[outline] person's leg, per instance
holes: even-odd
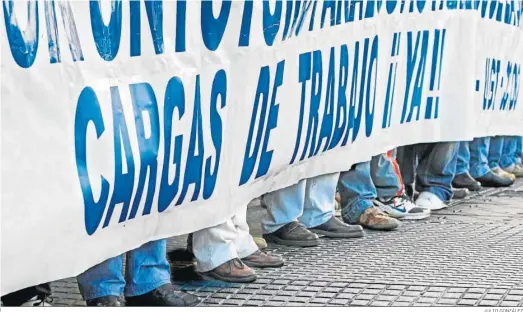
[[[490,137],[475,138],[473,141],[469,143],[470,157],[469,173],[472,177],[476,179],[485,176],[490,170],[488,159],[489,148],[490,142]]]
[[[504,187],[512,185],[515,181],[509,176],[505,176],[506,172],[502,172],[501,168],[489,168],[489,157],[491,141],[491,137],[475,138],[469,145],[471,158],[470,163],[470,175],[477,181],[481,183],[481,186],[488,187]],[[493,146],[492,151],[495,155],[495,150],[500,147]],[[494,160],[494,156],[492,156],[492,160]]]
[[[197,231],[192,234],[192,252],[197,260],[196,271],[201,273],[208,272],[233,259],[239,258],[234,241],[237,235],[237,230],[231,219],[219,225]]]
[[[386,215],[375,207],[374,201],[377,196],[377,192],[371,177],[370,161],[356,164],[348,171],[341,173],[338,185],[340,196],[340,202],[343,220],[347,223],[354,224],[358,224],[368,228],[379,230],[380,229],[387,230],[396,228],[400,225],[399,221]]]
[[[224,281],[229,282],[253,282],[256,278],[255,272],[243,264],[238,260],[244,256],[239,255],[235,242],[238,238],[239,234],[235,225],[231,219],[219,225],[200,230],[192,234],[192,251],[197,261],[196,269],[202,276]],[[252,237],[248,238],[244,236],[241,239],[246,253],[250,251],[252,253],[258,249],[252,240]]]
[[[306,183],[305,179],[294,185],[264,195],[263,200],[268,212],[261,220],[262,230],[264,234],[274,233],[285,225],[297,220],[303,213],[304,202]]]
[[[490,169],[497,175],[501,177],[507,178],[514,182],[516,180],[516,176],[502,169],[501,162],[502,157],[505,138],[502,136],[497,136],[491,138],[488,157]]]
[[[337,173],[333,174],[328,174],[307,179],[304,202],[304,210],[302,215],[297,220],[314,233],[332,238],[354,238],[363,236],[363,229],[357,225],[349,225],[339,220],[334,216],[335,212],[335,201],[336,189],[340,174]]]
[[[166,240],[159,240],[146,243],[138,248],[127,252],[126,263],[125,278],[126,282],[125,293],[126,297],[138,296],[149,292],[163,285],[170,283],[171,279],[170,265],[167,260],[166,255]]]
[[[500,167],[500,163],[502,155],[504,142],[504,138],[505,137],[501,136],[490,137],[490,142],[488,156],[489,168],[493,169],[498,168]]]
[[[401,196],[405,195],[405,186],[402,175],[400,166],[397,160],[397,149],[394,149],[389,151],[384,155],[390,160],[394,173],[399,184],[399,188],[400,188],[396,195]]]
[[[409,146],[397,147],[397,154],[396,159],[400,169],[403,182],[406,185],[412,185],[415,181],[416,172],[417,164],[418,159],[416,154],[415,145],[411,145]]]
[[[110,297],[116,297],[111,303],[117,306],[121,304],[115,300],[123,295],[126,282],[123,273],[123,256],[118,256],[106,260],[99,264],[94,266],[77,276],[77,279],[80,292],[83,298],[89,306],[91,301],[99,298]]]
[[[523,137],[519,136],[512,136],[509,140],[505,139],[504,150],[501,163],[503,170],[519,178],[523,177],[522,146]]]
[[[513,165],[514,167],[516,163],[517,138],[518,137],[512,136],[506,136],[503,141],[503,145],[501,157],[500,162],[499,164],[502,169],[512,169]]]
[[[317,246],[320,242],[319,237],[307,229],[304,225],[296,220],[302,216],[304,208],[304,202],[307,180],[303,180],[292,186],[263,195],[263,200],[267,208],[267,214],[261,219],[263,236],[268,242],[285,245],[303,247]]]
[[[312,228],[322,224],[331,219],[334,215],[335,200],[336,188],[339,177],[339,173],[334,174],[329,174],[307,179],[306,183],[303,214],[297,220],[308,228]]]
[[[457,160],[457,142],[445,142],[441,143],[422,144],[418,145],[418,154],[420,161],[417,171],[418,171],[416,182],[421,191],[420,196],[416,202],[419,206],[433,210],[441,209],[446,207],[445,202],[450,201],[453,195],[452,186],[451,187]]]
[[[247,210],[239,213],[232,218],[232,222],[236,228],[237,234],[234,240],[234,244],[236,248],[238,256],[241,258],[242,262],[251,267],[256,268],[279,267],[283,266],[284,262],[280,256],[273,254],[266,253],[260,250],[259,249],[249,231],[249,227],[246,219],[247,215]]]
[[[392,159],[390,154],[381,154],[373,157],[370,163],[370,170],[371,178],[376,189],[377,198],[390,199],[398,194],[403,189],[401,176],[398,168],[395,167],[395,161]]]
[[[500,165],[503,171],[516,177],[523,177],[523,165],[521,164],[521,160],[518,156],[518,142],[521,137],[513,136],[508,136],[504,138],[503,151],[501,158]]]
[[[411,200],[415,198],[415,192],[414,185],[418,160],[416,153],[415,146],[413,145],[408,146],[398,147],[396,150],[396,160],[399,166],[404,186],[405,193]]]
[[[181,291],[171,284],[171,276],[170,265],[166,257],[166,239],[149,242],[133,250],[127,252],[126,257],[125,277],[126,283],[124,292],[126,299],[126,305],[131,306],[193,306],[199,303],[200,299],[196,296]]]
[[[371,161],[371,177],[377,191],[377,198],[383,205],[379,208],[392,217],[401,219],[420,220],[430,217],[430,210],[417,207],[408,196],[406,196],[399,166],[396,161],[392,156],[392,152],[387,153],[373,157]]]
[[[455,174],[456,176],[467,173],[469,172],[470,154],[469,146],[469,142],[465,141],[463,141],[458,143],[458,147],[457,160]]]
[[[249,226],[247,222],[247,211],[245,210],[233,216],[232,221],[236,229],[237,234],[234,240],[234,245],[236,246],[237,252],[240,258],[246,257],[252,254],[258,250],[258,248],[254,240],[249,231]]]
[[[357,223],[360,216],[368,209],[374,206],[373,201],[377,196],[377,192],[372,180],[370,172],[370,161],[356,164],[348,171],[341,173],[338,185],[340,196],[340,203],[342,211],[342,217],[345,222],[353,224]]]
[[[474,179],[469,173],[470,167],[470,162],[471,158],[470,147],[471,142],[463,141],[458,143],[457,161],[456,165],[455,176],[452,182],[452,186],[457,189],[462,189],[466,191],[479,191],[481,188],[481,184]]]

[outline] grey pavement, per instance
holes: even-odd
[[[321,246],[309,248],[270,246],[268,250],[282,255],[287,263],[283,268],[257,270],[259,278],[252,284],[232,284],[199,280],[192,267],[173,264],[174,283],[204,299],[201,306],[441,306],[499,306],[508,307],[523,306],[523,180],[519,180],[512,188],[488,189],[463,200],[453,202],[449,208],[435,212],[429,219],[420,221],[405,221],[398,230],[388,232],[366,231],[362,239],[340,240],[323,239]],[[74,278],[53,282],[53,306],[79,306],[84,305]],[[257,205],[248,209],[248,218],[252,234],[260,234],[259,218],[266,211]],[[169,238],[168,249],[173,250],[185,248],[186,236]]]

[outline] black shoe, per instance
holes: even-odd
[[[206,280],[215,280],[232,283],[249,283],[254,282],[257,278],[255,271],[247,265],[243,263],[243,261],[237,258],[235,258],[226,262],[210,271],[198,273],[202,278]]]
[[[481,190],[481,184],[477,181],[467,172],[455,176],[452,182],[452,186],[457,189],[467,189],[471,191],[477,191]]]
[[[122,302],[120,297],[114,296],[103,296],[105,297],[101,297],[89,300],[86,301],[86,305],[92,307],[121,307],[125,305]]]
[[[178,289],[170,283],[169,283],[154,289],[154,290],[142,295],[129,297],[126,297],[126,306],[147,306],[151,307],[166,306],[175,306],[179,307],[194,306],[201,302],[200,298],[194,295],[186,293]]]
[[[313,233],[331,238],[357,238],[363,236],[363,228],[359,225],[350,225],[343,222],[333,216],[330,220],[316,227],[308,229]]]
[[[299,222],[294,221],[287,224],[275,232],[268,234],[263,235],[266,240],[277,244],[290,246],[305,247],[311,247],[319,245],[320,241],[318,236],[307,229]]]
[[[489,187],[506,187],[510,186],[515,183],[512,179],[500,176],[491,171],[488,172],[488,173],[480,177],[474,179],[479,182],[480,182],[482,186]]]

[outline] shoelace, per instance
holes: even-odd
[[[374,217],[378,217],[387,218],[390,216],[378,207],[374,207],[369,209],[375,209],[375,211],[371,212],[370,215]]]

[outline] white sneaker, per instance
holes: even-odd
[[[390,201],[385,201],[382,199],[378,199],[381,203],[385,205],[390,207],[394,213],[396,217],[402,220],[418,220],[425,219],[430,217],[430,209],[423,208],[419,207],[413,203],[411,199],[405,194],[403,195],[393,197]],[[390,212],[389,215],[393,216]]]
[[[415,203],[418,207],[433,210],[438,210],[443,209],[448,207],[445,203],[434,194],[433,194],[429,192],[421,192]]]
[[[400,219],[404,220],[421,220],[430,217],[431,213],[430,214],[430,209],[426,208],[418,207],[407,195],[403,195],[395,198],[395,203],[402,206],[406,209],[407,213],[408,214]]]
[[[374,205],[380,210],[384,213],[388,215],[390,217],[398,219],[401,218],[405,217],[407,214],[405,207],[396,205],[394,202],[394,198],[388,201],[384,201],[383,199],[375,199],[377,200],[373,200]]]
[[[20,306],[27,307],[33,306],[36,307],[50,307],[53,306],[49,303],[52,302],[52,299],[48,297],[43,297],[43,298],[39,296],[35,296]]]

